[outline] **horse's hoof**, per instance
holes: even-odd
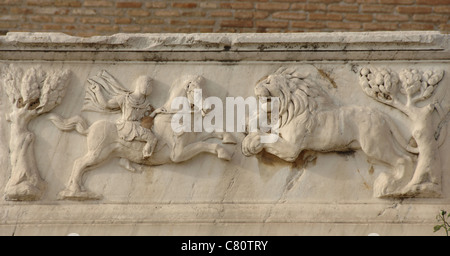
[[[235,138],[230,134],[224,134],[223,136],[222,143],[225,144],[237,144],[237,142]]]
[[[218,158],[229,161],[231,160],[231,154],[226,150],[222,148],[220,148],[220,150],[219,148],[217,152],[218,154]]]
[[[67,189],[65,189],[59,193],[57,198],[60,200],[73,200],[77,201],[94,200],[98,200],[102,199],[102,196],[92,192],[88,191],[74,191]]]

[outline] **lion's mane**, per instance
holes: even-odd
[[[305,128],[310,132],[315,126],[315,118],[313,118],[318,111],[331,108],[335,105],[332,100],[322,88],[311,79],[310,74],[301,74],[298,70],[290,68],[280,68],[270,76],[277,76],[282,79],[271,79],[271,83],[275,81],[276,88],[280,91],[279,95],[280,107],[279,111],[280,123],[280,128],[288,124],[296,117]]]

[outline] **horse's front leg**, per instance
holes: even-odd
[[[171,156],[171,160],[176,163],[185,161],[190,159],[199,154],[204,152],[214,154],[218,156],[218,158],[226,160],[231,160],[231,154],[222,146],[218,144],[209,143],[203,142],[195,142],[185,146],[181,143],[173,149]]]
[[[295,161],[302,150],[300,146],[290,142],[280,137],[275,140],[265,136],[277,136],[275,135],[270,135],[266,133],[256,132],[258,133],[251,133],[245,137],[242,143],[242,151],[244,155],[249,156],[254,155],[260,153],[263,149],[267,152],[271,154],[275,155],[282,159],[286,161],[291,162]]]

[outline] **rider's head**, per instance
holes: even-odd
[[[152,91],[152,79],[148,76],[139,76],[135,81],[135,92],[145,96],[150,95]]]

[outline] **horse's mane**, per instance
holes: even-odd
[[[297,69],[287,68],[280,68],[272,75],[279,75],[285,78],[285,83],[278,83],[278,87],[282,93],[282,97],[280,97],[280,127],[290,123],[294,117],[301,117],[300,119],[306,129],[311,131],[315,125],[315,119],[310,117],[314,116],[319,111],[330,108],[334,106],[332,99],[329,96],[314,80],[309,74],[302,74]]]

